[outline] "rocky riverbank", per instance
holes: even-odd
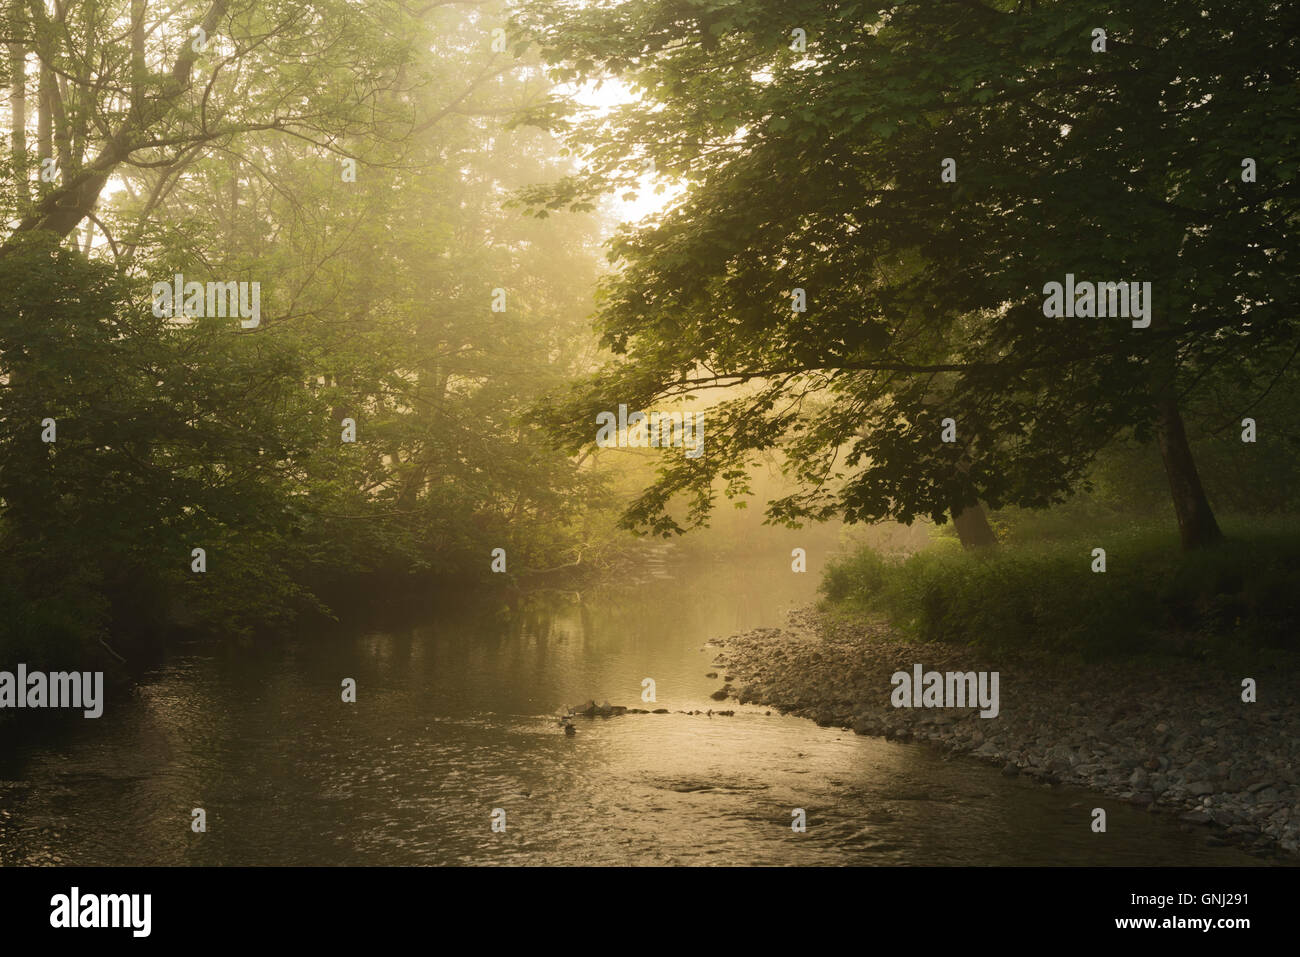
[[[1007,776],[1028,775],[1047,786],[1078,786],[1160,813],[1176,814],[1188,827],[1208,824],[1206,842],[1238,844],[1261,856],[1295,857],[1300,851],[1300,718],[1300,678],[1225,674],[1191,661],[1171,661],[1154,670],[1127,665],[1066,666],[1038,658],[992,660],[965,647],[904,639],[884,621],[847,620],[809,608],[792,612],[784,629],[757,629],[716,641],[719,664],[731,680],[726,689],[743,703],[762,704],[824,724],[894,739],[923,741],[999,765]],[[999,671],[999,714],[982,718],[978,708],[896,708],[891,705],[891,674],[911,671],[918,662],[927,671]],[[1241,680],[1246,677],[1257,679],[1258,703],[1243,703]]]

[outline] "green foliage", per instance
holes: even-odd
[[[1237,519],[1227,523],[1233,539],[1216,547],[1183,554],[1170,547],[1177,533],[1169,527],[1146,526],[1110,528],[1081,536],[990,552],[964,552],[954,541],[941,542],[902,561],[888,561],[866,548],[830,566],[821,584],[826,601],[845,610],[885,614],[898,626],[918,638],[970,645],[991,651],[1022,650],[1079,655],[1088,659],[1145,654],[1210,654],[1222,656],[1281,649],[1300,652],[1293,626],[1300,613],[1300,525]],[[1096,546],[1107,549],[1107,572],[1093,573],[1091,552]]]
[[[50,619],[44,607],[53,600],[68,608],[53,619],[79,624],[56,627],[56,633],[126,631],[143,641],[167,622],[169,601],[185,600],[194,615],[235,633],[282,616],[301,595],[291,581],[300,556],[283,543],[291,540],[292,462],[304,455],[302,424],[314,418],[310,397],[295,386],[303,375],[285,344],[235,336],[226,321],[202,321],[186,329],[171,328],[135,296],[117,272],[37,235],[0,260],[0,285],[15,292],[0,308],[0,345],[9,378],[0,423],[0,496],[4,504],[4,554],[12,590],[32,603],[32,620]],[[206,576],[190,573],[190,551],[205,547],[210,557]],[[48,444],[41,439],[45,420],[53,420],[57,438]]]
[[[1300,102],[1289,38],[1300,24],[1296,5],[1147,0],[1124,17],[1102,2],[1006,4],[937,0],[877,6],[757,0],[726,4],[667,0],[561,7],[537,0],[518,15],[564,77],[589,80],[608,70],[639,91],[642,101],[571,127],[570,139],[592,162],[585,174],[530,197],[541,208],[557,208],[631,186],[645,156],[689,188],[660,221],[621,234],[612,251],[619,268],[605,290],[599,325],[615,358],[585,383],[553,396],[544,415],[570,448],[590,441],[591,416],[614,394],[646,407],[660,398],[717,389],[726,400],[712,408],[710,454],[697,461],[671,460],[628,515],[629,523],[667,534],[704,522],[719,485],[737,486],[764,455],[780,449],[798,488],[768,505],[770,519],[935,520],[978,500],[992,507],[1048,508],[1084,488],[1096,454],[1122,436],[1152,440],[1157,396],[1174,393],[1207,416],[1204,433],[1253,411],[1293,356],[1299,288],[1294,280],[1300,127],[1293,120]],[[1126,319],[1046,319],[1042,287],[1069,272],[1083,280],[1150,281],[1155,303],[1150,329],[1133,328]],[[1295,461],[1272,432],[1270,451],[1248,459],[1238,446],[1231,469],[1249,473]],[[1239,180],[1244,153],[1270,172],[1256,184]],[[1204,409],[1201,398],[1225,395],[1229,381],[1242,402]],[[794,25],[808,33],[807,54],[788,49]],[[943,417],[957,421],[957,442],[937,441]],[[1107,53],[1091,51],[1091,28],[1108,30]],[[957,183],[939,179],[944,157],[957,159]],[[807,290],[808,312],[792,312],[790,292]],[[690,514],[680,521],[671,506],[684,499]]]
[[[408,9],[405,4],[330,2],[322,5],[229,3],[207,54],[192,63],[193,88],[162,75],[190,41],[169,24],[145,32],[147,110],[128,108],[131,5],[79,6],[68,36],[38,35],[32,53],[76,71],[103,71],[103,82],[71,87],[69,139],[76,141],[59,182],[37,186],[19,136],[1,168],[12,228],[0,245],[0,451],[1,639],[48,653],[107,635],[125,653],[160,642],[178,625],[239,636],[281,626],[305,609],[329,612],[378,589],[486,579],[491,548],[507,548],[511,574],[566,561],[587,532],[577,513],[602,480],[554,449],[522,415],[536,397],[586,365],[598,222],[569,214],[542,223],[504,205],[512,190],[566,168],[551,137],[507,122],[546,89],[530,66],[489,50],[490,29],[502,21],[496,4]],[[222,317],[177,327],[152,315],[149,290],[179,272],[189,281],[258,282],[262,322],[254,330]],[[98,148],[121,187],[108,196],[74,191],[68,180]],[[110,88],[101,123],[78,126],[80,111]],[[97,210],[93,236],[72,232],[86,201]],[[104,57],[96,68],[65,48],[74,37]],[[40,442],[41,421],[56,419],[57,442]],[[207,573],[190,570],[195,547],[206,549]],[[356,420],[357,442],[341,442],[344,418]],[[489,308],[496,288],[507,290],[506,312]],[[344,156],[357,159],[355,182],[342,176]],[[103,142],[104,125],[127,132]]]

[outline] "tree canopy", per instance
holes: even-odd
[[[690,0],[613,3],[525,6],[516,27],[540,46],[562,80],[612,75],[637,90],[640,100],[604,115],[558,123],[587,162],[586,171],[528,195],[537,211],[582,206],[604,191],[634,188],[645,160],[689,187],[662,220],[623,233],[612,252],[619,269],[605,291],[600,328],[616,358],[587,382],[554,400],[547,419],[572,447],[590,440],[592,414],[614,400],[643,405],[667,395],[749,385],[710,410],[709,453],[700,460],[668,459],[657,482],[628,514],[629,523],[669,534],[684,527],[669,505],[682,493],[690,498],[687,526],[704,522],[720,487],[739,494],[755,455],[779,448],[802,488],[768,506],[777,522],[842,515],[851,520],[942,518],[974,503],[1044,507],[1083,487],[1095,455],[1124,432],[1159,441],[1186,545],[1213,542],[1218,533],[1192,459],[1179,406],[1243,370],[1262,388],[1289,365],[1296,343],[1297,87],[1295,37],[1300,13],[1289,4],[975,2],[960,0],[892,4]],[[1151,283],[1149,325],[1114,318],[1045,316],[1046,285],[1069,275],[1082,281]],[[956,441],[940,439],[945,418],[955,424]],[[806,295],[807,311],[793,309],[795,289]]]
[[[499,42],[506,20],[501,4],[207,3],[131,3],[7,4],[4,8],[7,136],[0,207],[0,529],[4,558],[0,602],[22,645],[46,655],[61,643],[106,633],[143,645],[177,622],[245,634],[307,608],[331,610],[380,579],[387,586],[485,577],[492,547],[507,549],[512,574],[565,561],[579,537],[575,516],[595,481],[521,419],[534,397],[579,370],[587,351],[599,223],[585,214],[539,223],[505,206],[513,190],[568,169],[551,135],[507,123],[519,109],[543,103],[549,86],[535,58],[516,59]],[[210,315],[183,324],[155,311],[150,290],[180,274],[186,282],[258,284],[261,316],[255,328]]]

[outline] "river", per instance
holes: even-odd
[[[0,863],[101,865],[480,864],[1257,864],[1236,849],[1205,846],[1203,831],[1185,832],[1175,822],[1078,791],[1048,790],[969,759],[948,759],[926,745],[891,743],[708,697],[719,687],[707,639],[782,621],[786,609],[815,599],[816,575],[792,573],[785,561],[754,555],[745,564],[680,567],[637,584],[603,587],[579,595],[541,594],[515,605],[486,598],[405,611],[412,624],[295,635],[258,646],[184,645],[122,700],[109,699],[104,715],[0,756]],[[588,699],[672,712],[578,720],[578,732],[567,737],[556,724],[556,709]],[[1089,809],[1107,807],[1108,833],[1091,833]],[[344,678],[357,680],[356,704],[340,700]],[[205,809],[207,832],[191,831],[191,810]],[[657,702],[641,703],[644,678],[654,679]],[[795,808],[805,809],[807,832],[790,828]],[[734,718],[681,713],[711,709],[736,709]],[[504,810],[505,831],[492,830],[493,810]]]

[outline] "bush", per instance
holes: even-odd
[[[1295,630],[1300,616],[1300,535],[1292,522],[1224,522],[1229,539],[1219,547],[1182,553],[1175,533],[1166,528],[1125,526],[1088,532],[1087,536],[968,553],[947,539],[903,561],[889,561],[866,548],[830,566],[820,586],[828,602],[847,610],[886,614],[899,628],[919,638],[966,644],[990,650],[1021,649],[1076,652],[1090,659],[1190,648],[1218,652],[1297,647]],[[1107,572],[1091,571],[1093,547],[1107,549]]]

